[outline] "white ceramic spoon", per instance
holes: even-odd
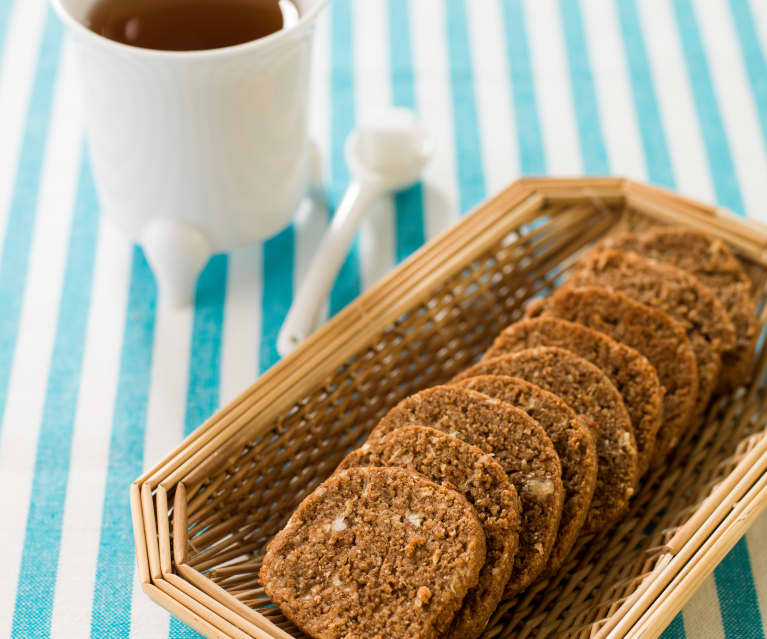
[[[321,242],[278,335],[277,350],[283,357],[291,352],[309,336],[316,327],[320,310],[346,256],[358,225],[372,202],[386,193],[401,190],[415,182],[432,153],[432,143],[410,110],[403,109],[390,109],[376,116],[372,123],[352,132],[345,143],[345,157],[353,179],[333,217],[332,221]]]

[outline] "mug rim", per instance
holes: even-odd
[[[282,29],[266,36],[243,43],[218,48],[184,51],[178,51],[155,49],[134,46],[109,39],[93,31],[72,16],[61,0],[50,0],[53,8],[61,20],[75,33],[92,41],[97,44],[126,54],[182,61],[205,59],[249,52],[259,49],[265,49],[285,38],[290,34],[295,34],[306,29],[308,24],[314,21],[317,15],[327,4],[328,0],[314,0],[310,9],[300,16],[298,21],[287,29]]]

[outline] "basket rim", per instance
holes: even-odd
[[[516,181],[415,252],[388,276],[342,311],[290,355],[276,364],[229,404],[215,413],[158,463],[134,481],[129,488],[138,576],[143,589],[151,598],[190,625],[214,637],[291,637],[261,614],[247,607],[185,562],[185,503],[188,481],[224,460],[217,445],[232,444],[232,437],[259,412],[259,400],[285,386],[297,394],[296,379],[307,368],[316,367],[316,359],[337,367],[364,346],[365,340],[402,314],[397,310],[425,288],[434,289],[434,276],[456,262],[465,263],[472,258],[472,239],[499,224],[503,228],[520,225],[529,214],[547,203],[577,198],[635,206],[667,222],[684,220],[705,224],[710,231],[735,246],[753,260],[767,265],[767,226],[739,218],[724,208],[707,206],[663,189],[613,177],[605,178],[527,178]],[[699,569],[679,583],[701,580],[713,570],[717,562],[700,563],[701,548],[712,535],[718,535],[717,552],[745,532],[743,521],[752,522],[767,505],[767,488],[754,494],[749,493],[760,479],[767,480],[767,437],[763,437],[697,510],[669,541],[666,553],[633,593],[611,615],[611,620],[598,631],[596,637],[632,636],[637,627],[660,633],[665,626],[657,623],[670,613],[668,603],[654,619],[651,607],[657,600],[668,601],[668,591],[684,567],[694,560]],[[198,587],[203,579],[227,602],[229,608]],[[172,534],[169,521],[168,493],[174,489],[174,517]],[[737,519],[731,519],[734,505],[748,510]],[[399,289],[408,289],[392,303],[393,282]],[[696,531],[690,523],[694,520],[705,526]],[[415,292],[402,277],[414,279]],[[424,277],[423,269],[431,267],[430,277]],[[175,556],[171,558],[171,533]]]

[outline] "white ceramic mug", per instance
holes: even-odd
[[[211,255],[264,239],[288,225],[306,191],[309,149],[307,123],[310,53],[315,21],[326,0],[294,0],[301,16],[295,24],[263,38],[239,45],[202,51],[180,52],[143,49],[108,40],[83,26],[94,0],[52,0],[55,9],[73,34],[82,87],[86,127],[97,189],[104,214],[142,245],[157,278],[161,297],[176,305],[191,302],[197,277]]]

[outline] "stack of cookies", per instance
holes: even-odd
[[[306,498],[269,545],[259,572],[266,591],[287,617],[316,639],[473,639],[482,633],[498,603],[561,569],[579,536],[605,530],[623,517],[644,473],[662,463],[684,435],[696,424],[712,396],[741,386],[751,374],[757,327],[750,280],[729,248],[720,241],[690,229],[660,228],[641,235],[627,234],[604,239],[576,262],[567,282],[550,296],[529,304],[525,318],[504,329],[481,360],[446,384],[424,390],[403,400],[378,423],[363,446],[346,457],[333,475]]]

